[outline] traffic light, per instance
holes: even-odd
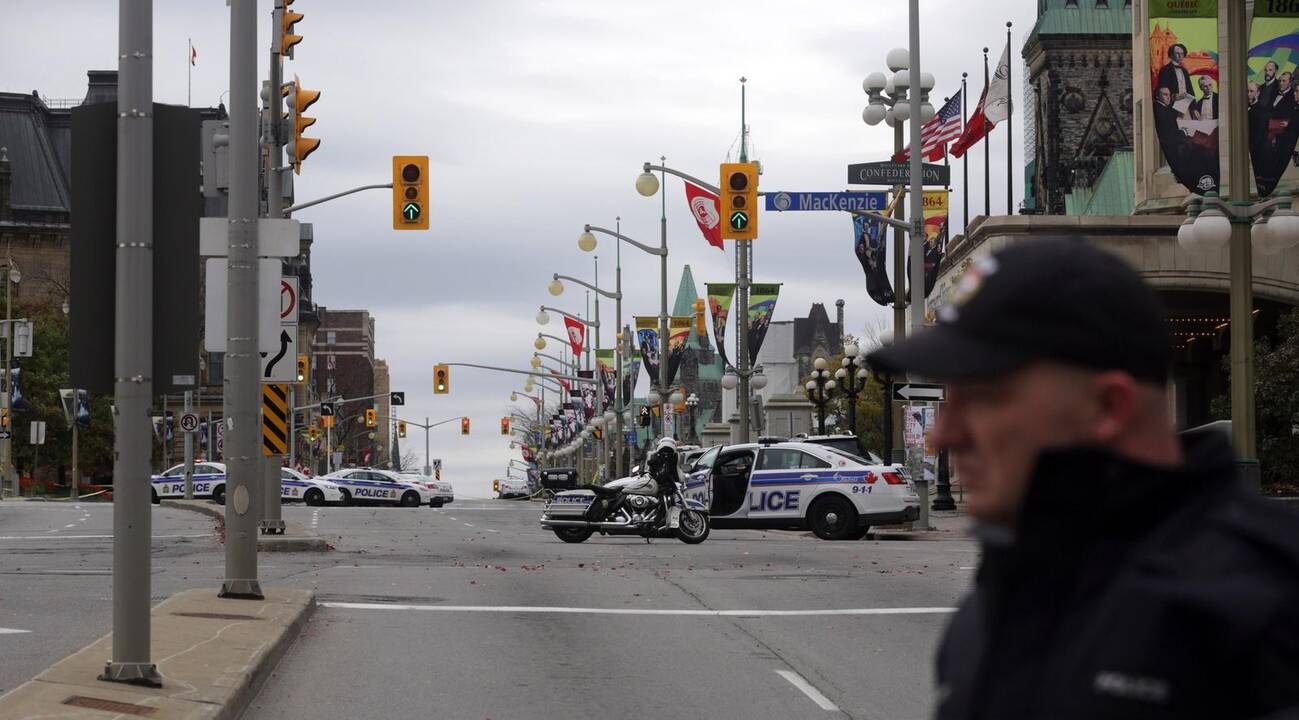
[[[720,188],[721,234],[724,239],[743,240],[751,240],[757,238],[758,222],[758,164],[754,162],[747,163],[722,163]]]
[[[0,408],[0,429],[8,429],[10,425],[10,408]]]
[[[375,408],[367,408],[365,411],[365,423],[367,428],[373,428],[377,426],[377,414]]]
[[[502,418],[500,422],[501,435],[508,436],[511,432],[511,418]]]
[[[429,223],[427,212],[429,194],[428,185],[428,156],[393,156],[393,230],[429,230]]]
[[[309,373],[309,357],[304,354],[297,356],[297,382],[302,383],[307,380]]]
[[[707,337],[706,314],[706,302],[702,299],[696,299],[693,306],[695,317],[695,330],[697,335],[703,337]]]
[[[407,425],[405,421],[398,421],[398,438],[405,438],[407,434]]]
[[[461,431],[462,435],[470,435],[470,418],[466,417],[461,417]]]
[[[289,10],[288,6],[292,4],[293,0],[285,0],[282,15],[280,47],[281,54],[293,59],[293,48],[303,40],[302,36],[294,34],[294,26],[306,16]]]
[[[436,364],[434,371],[434,394],[449,394],[449,367],[445,364]]]
[[[316,118],[303,115],[303,113],[320,98],[321,92],[302,88],[296,74],[293,82],[285,85],[283,89],[287,109],[286,118],[289,122],[291,134],[286,147],[289,163],[294,169],[295,174],[300,174],[301,163],[320,146],[320,139],[303,137],[301,132],[316,122]]]

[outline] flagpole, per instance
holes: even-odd
[[[969,180],[968,167],[968,153],[963,153],[962,157],[963,165],[963,235],[968,227],[968,220],[969,216],[968,209],[969,198],[968,185]],[[967,72],[962,72],[962,137],[965,136],[968,109]]]
[[[1007,149],[1007,215],[1013,215],[1013,126],[1013,113],[1014,109],[1013,90],[1011,79],[1011,65],[1009,51],[1011,40],[1012,21],[1006,21],[1007,49]]]
[[[990,85],[989,78],[988,56],[989,48],[984,46],[983,52],[985,84],[984,99],[985,97],[983,110],[984,116],[980,118],[984,125],[984,137],[982,138],[985,148],[985,216],[990,216],[990,154],[989,147],[990,143],[987,137],[987,121],[986,116],[987,108],[986,103]]]
[[[192,107],[192,79],[193,53],[192,38],[187,38],[187,43],[189,47],[187,59],[187,107]]]

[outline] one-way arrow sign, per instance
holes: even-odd
[[[894,400],[907,401],[919,401],[940,402],[945,400],[945,386],[940,384],[910,383],[892,383],[892,395]]]

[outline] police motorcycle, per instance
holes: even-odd
[[[673,440],[664,438],[646,462],[648,472],[612,481],[602,486],[591,486],[557,493],[547,504],[540,522],[542,527],[551,529],[563,542],[582,543],[598,531],[603,535],[633,535],[647,538],[676,538],[688,544],[699,544],[708,537],[710,529],[706,508],[699,502],[685,498],[678,470],[678,455]]]

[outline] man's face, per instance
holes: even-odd
[[[1257,83],[1251,82],[1247,85],[1248,99],[1249,104],[1252,105],[1259,99],[1260,89]]]
[[[1090,373],[1056,364],[1038,363],[995,379],[948,382],[946,405],[940,411],[935,433],[936,443],[952,452],[953,464],[965,491],[968,513],[979,521],[1013,526],[1038,456],[1044,449],[1082,444],[1087,436],[1090,407],[1087,396]]]
[[[1169,105],[1171,102],[1171,90],[1166,87],[1161,87],[1158,92],[1158,102],[1163,105]]]
[[[1186,56],[1186,51],[1180,47],[1174,47],[1171,52],[1171,58],[1174,64],[1180,65]]]
[[[1199,80],[1199,85],[1203,95],[1211,95],[1213,91],[1213,84],[1212,79],[1206,76],[1202,76]]]
[[[1274,79],[1279,68],[1275,62],[1268,62],[1265,67],[1265,81],[1271,82]]]
[[[1282,94],[1290,88],[1291,80],[1291,73],[1283,73],[1278,79],[1278,86]]]

